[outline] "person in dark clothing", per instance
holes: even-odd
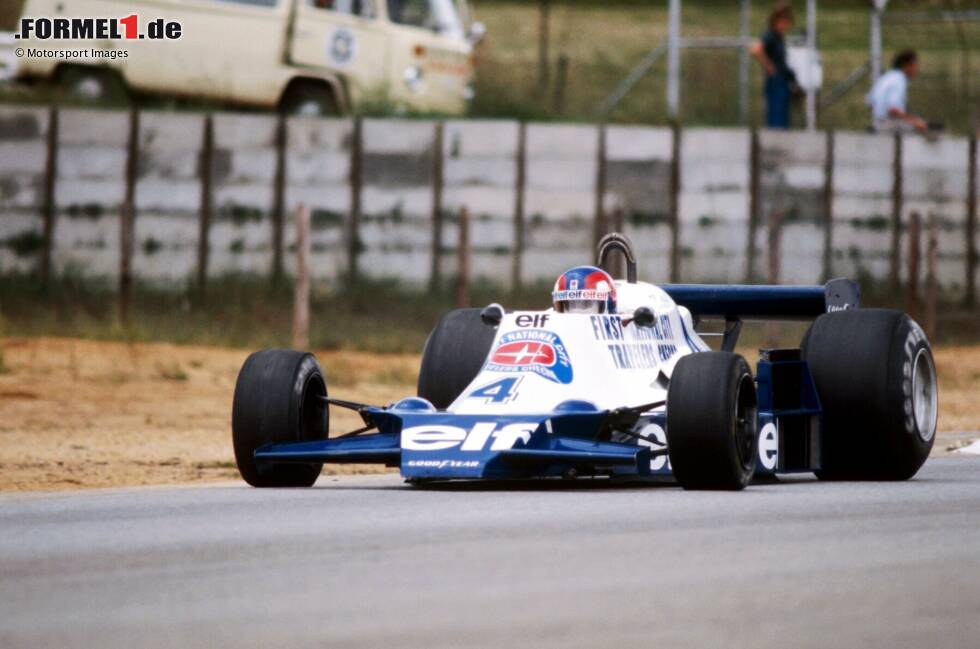
[[[769,17],[768,29],[759,40],[753,43],[750,49],[751,54],[760,62],[764,69],[766,77],[764,88],[766,100],[766,126],[770,128],[790,128],[790,103],[793,87],[796,83],[795,73],[789,67],[787,63],[785,37],[794,24],[793,11],[789,5],[781,3],[776,5]]]

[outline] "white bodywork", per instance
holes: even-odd
[[[677,304],[662,290],[651,284],[641,282],[632,284],[617,280],[618,315],[563,314],[552,311],[511,313],[506,315],[499,326],[487,360],[477,377],[449,407],[447,411],[459,414],[506,414],[551,412],[561,403],[573,399],[591,402],[599,409],[636,406],[666,399],[667,382],[679,357],[710,348],[695,334],[690,312]],[[622,325],[623,318],[628,318],[641,306],[648,306],[656,316],[656,327],[642,328],[632,323]]]

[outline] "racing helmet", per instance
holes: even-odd
[[[565,272],[557,279],[552,295],[555,312],[566,313],[616,313],[616,291],[612,277],[602,269],[592,266],[577,266]]]

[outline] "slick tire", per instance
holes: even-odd
[[[243,479],[254,487],[308,487],[314,485],[323,464],[272,464],[256,462],[254,452],[266,444],[318,440],[327,438],[329,415],[327,405],[320,397],[327,396],[326,379],[315,357],[310,353],[281,349],[256,351],[248,357],[239,373],[234,394],[232,418],[233,442],[236,462]]]
[[[725,352],[701,352],[682,357],[675,367],[670,379],[667,398],[667,440],[668,454],[674,475],[680,485],[686,489],[721,490],[741,490],[748,484],[755,470],[757,458],[757,401],[755,387],[750,368],[742,356]]]
[[[480,308],[456,309],[444,315],[429,336],[423,351],[418,383],[418,396],[427,399],[438,409],[446,409],[474,379],[482,367],[490,350],[496,332],[494,328],[483,323],[480,316]]]
[[[806,333],[801,345],[803,356],[809,366],[823,410],[822,470],[816,472],[819,478],[827,480],[904,480],[912,477],[928,457],[934,442],[938,409],[938,384],[930,345],[919,325],[906,314],[888,309],[858,309],[825,314],[816,319]]]

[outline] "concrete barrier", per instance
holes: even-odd
[[[149,112],[140,114],[135,203],[133,273],[139,279],[182,288],[197,272],[202,231],[208,234],[207,276],[270,272],[275,258],[278,215],[282,214],[282,247],[285,272],[292,273],[296,206],[303,202],[311,212],[311,269],[314,280],[333,281],[348,268],[351,249],[358,253],[358,266],[366,275],[424,286],[434,272],[446,280],[456,273],[457,214],[465,206],[470,216],[471,276],[507,283],[517,271],[524,281],[549,280],[567,266],[590,261],[597,216],[609,224],[620,222],[637,245],[643,278],[668,281],[672,246],[672,172],[676,148],[679,278],[685,281],[743,281],[752,253],[755,277],[761,280],[767,267],[768,216],[777,211],[782,217],[782,282],[817,282],[826,274],[889,279],[896,245],[905,254],[904,224],[911,209],[939,217],[938,282],[947,295],[965,291],[969,141],[949,136],[934,142],[906,135],[897,158],[894,137],[854,133],[758,132],[757,169],[753,171],[753,136],[745,129],[685,128],[675,148],[671,128],[608,125],[603,140],[597,125],[527,124],[523,159],[517,121],[364,119],[359,169],[352,169],[353,119],[289,118],[282,133],[275,115],[214,114],[209,191],[203,181],[204,116]],[[0,272],[36,272],[44,259],[46,213],[53,213],[50,253],[54,272],[112,280],[118,276],[120,211],[125,198],[129,119],[126,112],[61,109],[55,138],[48,139],[51,112],[45,108],[0,106]],[[360,178],[360,221],[352,228],[352,178]],[[754,254],[748,242],[753,204],[756,208]],[[209,197],[212,218],[202,227],[204,197]],[[523,229],[514,226],[517,213],[523,214]],[[514,256],[523,247],[523,262],[515,265]],[[441,241],[441,257],[434,259],[436,241]]]

